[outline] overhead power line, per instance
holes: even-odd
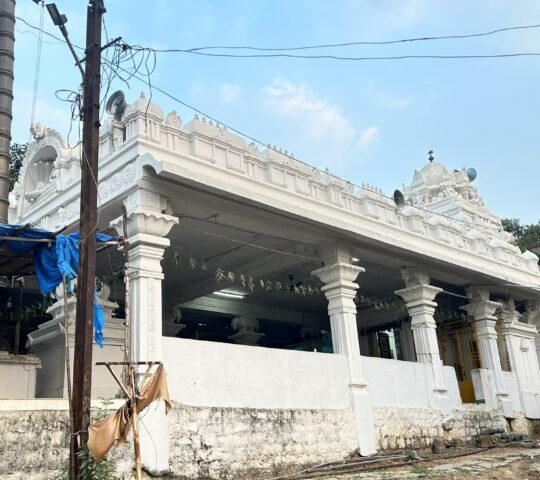
[[[157,49],[141,46],[124,45],[135,51],[143,51],[155,53],[181,53],[213,57],[236,58],[274,58],[323,59],[346,61],[391,61],[411,59],[490,59],[520,57],[531,57],[540,56],[540,52],[514,52],[491,54],[445,55],[417,55],[361,56],[319,55],[310,55],[279,53],[257,54],[212,53],[201,51],[205,49],[222,48],[248,48],[254,50],[272,50],[255,47],[203,47],[187,49]],[[540,25],[508,27],[482,33],[463,35],[450,35],[442,37],[423,37],[408,39],[373,42],[373,44],[386,44],[410,42],[425,40],[438,40],[446,38],[463,38],[484,36],[505,31],[522,29],[539,28]],[[54,39],[63,43],[63,39],[33,25],[17,15],[16,19],[21,21],[31,28],[37,30]],[[279,49],[274,49],[277,51],[313,48],[318,46],[310,47],[295,47]],[[351,42],[351,44],[361,44],[361,42]],[[80,46],[74,45],[74,47],[83,50]],[[341,46],[337,44],[329,46]]]
[[[283,152],[269,145],[254,137],[249,135],[206,113],[194,106],[184,101],[154,84],[148,79],[141,77],[138,73],[140,65],[131,70],[122,67],[119,63],[110,61],[106,58],[102,58],[103,65],[107,65],[110,69],[116,71],[121,70],[128,78],[123,78],[118,75],[120,79],[125,82],[133,77],[153,90],[157,91],[165,96],[185,107],[213,121],[226,127],[231,131],[248,139],[264,147],[286,156],[287,157],[323,174],[337,179],[341,181],[347,181],[329,172],[324,171],[308,163]],[[445,214],[433,211],[411,204],[405,203],[404,205],[435,215],[446,218],[449,220],[496,231],[502,230],[502,228],[493,227],[455,218]],[[381,192],[373,190],[368,190],[371,192],[393,201],[393,199]],[[65,44],[65,40],[44,31],[45,34]],[[150,52],[154,50],[144,47],[135,47],[134,50]],[[22,19],[19,19],[31,28],[38,30],[40,29],[32,25]],[[364,188],[350,181],[348,183],[359,189]],[[149,77],[154,68],[153,66],[151,71],[146,70]],[[131,49],[130,45],[125,45],[126,49]],[[75,45],[76,48],[82,48]]]
[[[381,56],[348,56],[326,55],[309,55],[281,53],[263,54],[242,54],[212,53],[198,51],[177,49],[175,50],[166,50],[146,49],[158,53],[182,53],[212,57],[237,58],[285,58],[334,60],[347,61],[376,61],[395,60],[418,59],[487,59],[517,57],[521,57],[540,56],[540,52],[517,52],[493,54],[455,55],[403,55]]]
[[[34,76],[34,83],[32,105],[31,113],[30,126],[32,126],[34,122],[38,90],[41,59],[42,46],[43,42],[43,31],[44,13],[45,7],[42,1],[40,12],[40,23],[37,46],[36,58],[36,62]]]
[[[340,43],[287,47],[265,47],[243,46],[227,46],[223,45],[198,47],[186,49],[193,52],[197,51],[217,49],[243,50],[264,51],[293,51],[315,49],[331,48],[366,45],[384,45],[430,41],[476,38],[488,36],[504,32],[539,28],[540,24],[528,25],[505,27],[485,32],[466,34],[457,34],[438,36],[417,37],[393,40],[373,41],[357,41]]]
[[[324,171],[304,161],[278,150],[278,149],[246,133],[239,130],[191,105],[170,93],[150,82],[136,73],[130,72],[119,65],[115,65],[116,68],[145,84],[150,88],[159,92],[165,96],[185,107],[225,127],[229,130],[262,146],[268,149],[285,156],[310,168],[324,175],[332,177],[340,181],[343,181],[359,189],[365,188],[350,181],[345,180],[329,172]],[[457,221],[461,223],[501,232],[502,228],[498,228],[452,217],[448,215],[430,210],[408,203],[404,203],[404,205],[435,215],[445,218],[452,221]],[[395,200],[381,192],[369,189],[369,191],[387,199]]]

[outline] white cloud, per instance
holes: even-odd
[[[291,121],[300,121],[303,135],[307,140],[318,141],[325,139],[326,141],[349,142],[354,138],[356,131],[347,119],[340,111],[338,107],[319,98],[304,85],[296,85],[286,80],[277,78],[271,85],[264,88],[268,106],[281,117]]]
[[[394,96],[384,92],[382,92],[377,95],[376,102],[377,106],[384,108],[403,108],[409,106],[413,101],[413,99],[409,97]]]
[[[305,85],[301,84],[295,84],[285,79],[277,78],[263,89],[266,107],[281,118],[284,126],[294,132],[295,142],[301,141],[303,145],[299,147],[316,161],[324,161],[325,165],[332,164],[346,164],[357,154],[359,150],[364,149],[375,142],[379,132],[378,128],[373,126],[361,131],[351,123],[338,106],[320,97]]]
[[[358,139],[357,143],[359,147],[365,147],[371,144],[376,141],[379,135],[379,130],[376,126],[371,126],[362,131]]]
[[[242,92],[242,88],[239,85],[227,83],[223,83],[220,87],[219,91],[221,100],[224,104],[229,104],[235,101],[239,96]]]

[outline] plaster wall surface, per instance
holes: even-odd
[[[520,392],[516,376],[514,372],[509,372],[501,371],[497,372],[499,377],[499,383],[495,376],[496,372],[488,369],[476,369],[471,371],[475,394],[476,398],[485,402],[487,407],[493,409],[500,408],[499,389],[502,389],[502,391],[508,399],[512,415],[507,416],[517,417],[521,414],[523,407],[520,400]],[[498,387],[498,383],[502,385]]]
[[[168,337],[163,337],[163,360],[167,368],[169,390],[172,400],[188,405],[197,406],[286,409],[341,409],[350,407],[346,357],[342,355],[284,350]]]
[[[425,408],[434,406],[433,387],[434,383],[433,372],[429,364],[362,356],[362,362],[368,387],[373,399],[373,405],[380,406],[420,407]],[[448,400],[452,408],[460,408],[461,404],[455,371],[452,367],[442,367],[448,390]]]
[[[35,396],[39,398],[67,398],[67,384],[65,366],[65,342],[63,332],[59,330],[57,321],[53,320],[39,326],[39,329],[30,334],[30,338],[35,337],[39,339],[28,343],[32,352],[41,360],[42,368],[37,372]],[[97,366],[95,362],[106,361],[123,361],[122,343],[118,336],[123,333],[124,328],[118,319],[108,320],[104,332],[104,345],[101,349],[95,342],[93,343],[92,398],[107,398],[117,396],[120,392],[119,388],[110,374],[104,366]],[[69,341],[70,349],[69,353],[71,372],[73,372],[74,352],[74,324],[73,331],[70,330]],[[48,330],[54,331],[52,335],[48,336],[41,342],[40,333]]]
[[[12,355],[5,352],[0,352],[0,379],[9,380],[4,382],[0,394],[0,398],[7,399],[24,399],[35,397],[36,381],[36,369],[41,368],[41,363],[37,357],[29,355]]]
[[[37,329],[28,335],[27,346],[31,351],[41,362],[42,367],[37,372],[35,396],[39,398],[67,398],[67,374],[65,366],[65,323],[64,316],[65,312],[62,288],[58,287],[56,293],[58,300],[47,310],[54,318],[39,325]],[[112,317],[112,311],[119,306],[108,300],[110,288],[104,284],[98,294],[98,301],[101,305],[104,314],[105,326],[103,330],[104,340],[102,349],[93,341],[92,392],[92,398],[109,398],[117,396],[120,392],[118,385],[105,367],[96,365],[98,361],[123,361],[124,333],[123,319]],[[68,319],[68,337],[70,366],[73,373],[75,338],[76,297],[72,295],[67,299]]]
[[[537,334],[536,326],[519,322],[509,322],[504,324],[506,341],[511,363],[512,370],[515,374],[521,402],[522,410],[528,418],[540,419],[540,372],[534,339]]]

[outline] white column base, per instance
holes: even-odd
[[[377,447],[375,441],[375,431],[372,399],[370,394],[365,386],[361,386],[351,385],[351,405],[355,413],[356,427],[359,449],[359,453],[363,456],[370,456],[377,454]]]
[[[534,339],[535,345],[536,353],[539,364],[540,364],[540,334],[537,334],[535,337],[535,341]]]
[[[515,406],[511,396],[508,392],[503,378],[498,372],[490,369],[473,369],[471,373],[476,399],[480,401],[484,401],[485,405],[490,409],[495,410],[502,410],[505,417],[510,418],[515,418]],[[518,392],[516,391],[514,396],[517,397]]]
[[[153,475],[163,475],[170,472],[169,465],[169,440],[168,417],[165,412],[165,403],[161,400],[150,404],[140,415],[139,428],[141,459],[142,466],[148,472]]]

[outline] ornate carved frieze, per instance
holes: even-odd
[[[126,165],[120,170],[110,176],[103,179],[100,179],[98,187],[98,204],[102,205],[121,194],[131,187],[134,183],[136,171],[134,162],[133,162]],[[62,208],[66,223],[69,223],[79,217],[80,209],[80,198],[78,197]]]
[[[165,124],[177,129],[181,129],[182,123],[181,119],[177,114],[175,110],[174,110],[168,114],[165,120]]]
[[[465,170],[452,172],[436,162],[430,163],[415,174],[411,185],[405,188],[406,200],[409,205],[398,211],[392,200],[385,196],[379,188],[365,184],[356,193],[353,185],[328,172],[324,173],[295,159],[293,155],[273,145],[261,152],[253,142],[248,145],[242,137],[230,132],[223,126],[196,115],[194,119],[182,128],[182,133],[191,137],[193,155],[239,174],[248,176],[256,181],[275,185],[318,201],[326,202],[337,207],[387,223],[446,244],[466,249],[480,255],[533,272],[538,272],[538,266],[534,258],[522,255],[517,248],[509,243],[511,238],[501,227],[500,220],[486,209],[475,187],[468,178]],[[180,129],[172,111],[167,117],[165,125]],[[177,141],[169,140],[172,136],[164,134],[163,140],[172,141],[171,148],[177,148]]]
[[[486,258],[540,275],[537,256],[530,252],[521,253],[517,247],[511,244],[512,237],[502,229],[500,220],[485,207],[465,169],[453,172],[436,162],[431,162],[414,174],[412,183],[404,188],[406,206],[398,209],[392,199],[385,196],[379,188],[365,184],[356,191],[353,185],[330,172],[322,172],[294,158],[293,154],[272,145],[261,151],[253,142],[249,144],[240,136],[230,131],[224,126],[196,115],[193,120],[184,125],[174,110],[165,117],[161,108],[145,99],[143,95],[127,107],[120,120],[108,123],[102,135],[115,137],[107,141],[114,146],[104,150],[104,156],[138,139],[159,143],[163,147],[230,171],[233,175],[245,176],[257,183],[274,185],[317,202],[321,202],[443,244],[456,247]],[[36,140],[29,149],[29,157],[47,141],[56,148],[60,155],[55,165],[60,165],[70,154],[64,141],[58,132],[35,125],[33,130]],[[107,201],[131,183],[135,172],[132,166],[115,174],[100,187],[100,201]],[[72,218],[77,214],[76,208],[63,205],[67,217]],[[125,140],[119,138],[125,135]]]

